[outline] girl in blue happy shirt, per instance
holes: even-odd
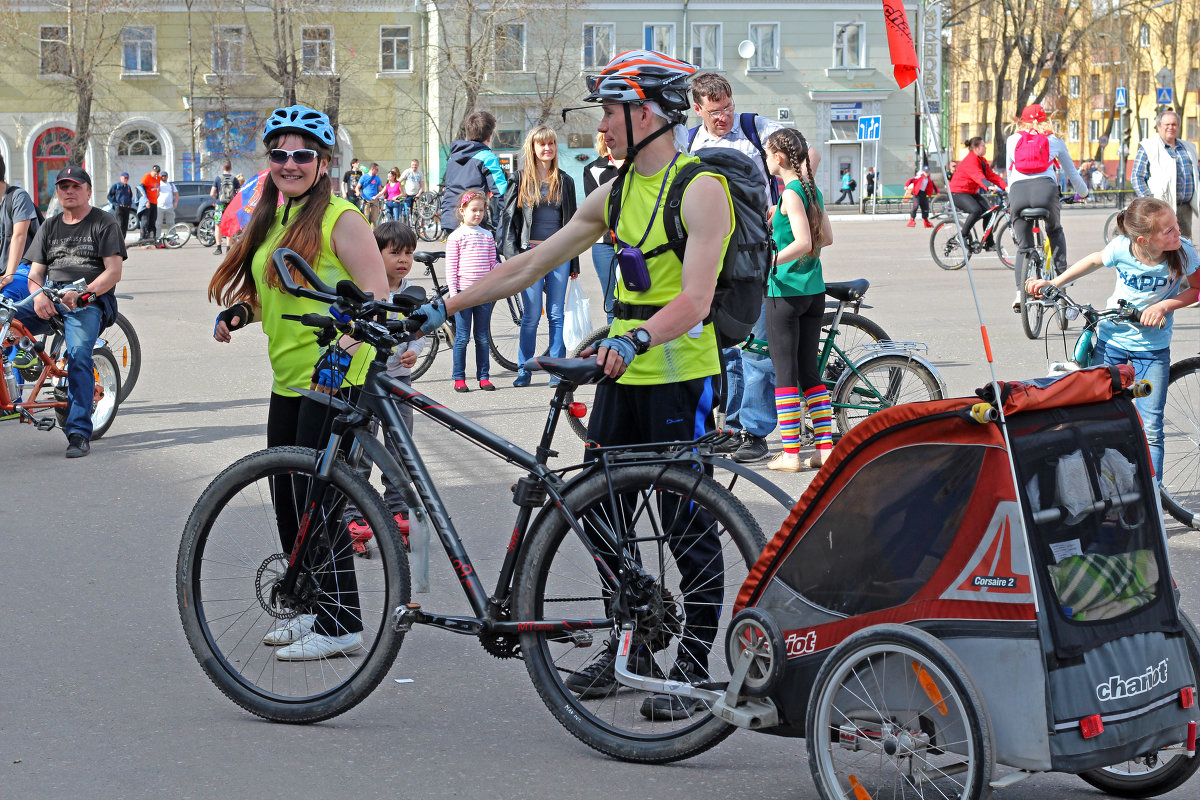
[[[1114,268],[1117,273],[1116,287],[1107,304],[1111,309],[1122,299],[1140,309],[1140,323],[1103,321],[1098,328],[1093,363],[1109,365],[1132,364],[1137,378],[1149,380],[1153,388],[1151,394],[1135,401],[1144,426],[1156,475],[1161,479],[1164,450],[1162,425],[1169,371],[1173,311],[1197,302],[1200,277],[1196,274],[1200,261],[1191,240],[1181,238],[1176,216],[1171,206],[1154,198],[1136,198],[1117,218],[1119,234],[1100,252],[1092,253],[1073,265],[1052,281],[1031,279],[1026,282],[1026,291],[1034,295],[1048,285],[1063,286],[1101,267]]]

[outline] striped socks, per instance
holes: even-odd
[[[832,435],[832,415],[831,398],[828,390],[823,384],[806,391],[804,396],[808,411],[810,421],[814,429],[814,443],[817,450],[824,451],[826,455],[833,448]],[[781,428],[783,424],[781,415],[780,420]],[[778,405],[778,391],[777,393],[777,407]]]
[[[798,387],[777,387],[775,391],[775,402],[779,427],[784,451],[790,453],[798,453],[800,433],[803,418],[803,406]]]

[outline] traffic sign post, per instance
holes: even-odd
[[[1115,104],[1115,108],[1124,108],[1128,106],[1127,97],[1127,92],[1125,87],[1119,87],[1116,89]]]
[[[875,141],[874,154],[874,173],[873,190],[871,199],[872,203],[872,213],[875,213],[876,199],[879,189],[879,171],[878,167],[879,155],[879,141],[881,137],[881,116],[859,117],[857,137],[859,141]]]

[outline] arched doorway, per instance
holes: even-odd
[[[42,132],[35,141],[33,152],[33,180],[34,196],[38,205],[43,211],[47,208],[53,191],[54,179],[59,171],[67,165],[70,148],[75,137],[74,133],[66,127],[53,127]]]
[[[144,173],[145,175],[155,163],[169,170],[169,165],[164,164],[164,151],[162,143],[158,136],[150,130],[138,127],[124,132],[116,142],[116,172],[125,171],[129,172],[133,183],[139,182]]]

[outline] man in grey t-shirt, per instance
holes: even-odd
[[[9,186],[6,180],[6,163],[0,155],[0,196],[4,197],[0,203],[0,275],[0,290],[13,282],[18,273],[18,267],[22,257],[28,249],[38,228],[37,210],[29,194],[19,187]],[[20,296],[6,295],[19,299],[25,295],[21,290]]]

